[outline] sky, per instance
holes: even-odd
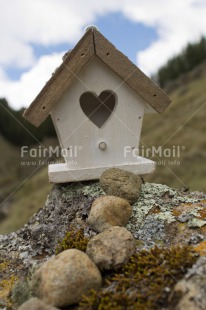
[[[55,68],[61,64],[63,54],[74,46],[83,35],[85,27],[89,25],[96,25],[101,33],[108,39],[145,73],[149,76],[157,71],[170,58],[182,50],[188,42],[197,41],[202,35],[206,35],[206,0],[103,0],[0,0],[0,98],[6,98],[11,106],[15,109],[29,106],[50,77]]]

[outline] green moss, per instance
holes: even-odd
[[[12,304],[10,296],[12,288],[15,282],[16,280],[17,282],[17,277],[12,275],[12,276],[7,279],[1,280],[0,283],[0,307],[6,307],[7,310],[11,309],[12,308]]]
[[[2,260],[0,260],[1,261],[0,264],[0,272],[2,272],[8,268],[9,264],[9,262]]]
[[[18,279],[17,275],[11,274],[10,268],[12,268],[12,266],[11,262],[7,261],[2,258],[0,258],[0,309],[3,308],[7,309],[7,310],[11,309],[12,305],[11,296],[11,291],[13,287],[13,286]]]
[[[168,297],[171,290],[178,280],[182,279],[188,268],[192,266],[196,260],[197,256],[190,247],[186,246],[182,247],[178,247],[164,248],[160,248],[156,247],[150,250],[143,250],[132,256],[128,264],[127,264],[117,273],[105,279],[103,287],[99,292],[91,291],[88,295],[83,297],[80,306],[79,310],[122,310],[126,309],[130,310],[137,309],[137,310],[160,309],[167,306]]]
[[[77,230],[75,228],[71,227],[71,230],[67,232],[65,236],[62,241],[60,241],[56,248],[55,253],[58,254],[63,251],[69,249],[74,249],[74,248],[78,249],[82,251],[86,251],[87,244],[89,241],[89,239],[84,236],[84,231],[82,228]]]

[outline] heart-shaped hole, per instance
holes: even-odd
[[[85,114],[97,127],[101,128],[109,118],[111,115],[115,107],[116,101],[116,97],[114,93],[114,92],[106,90],[107,91],[100,92],[102,93],[98,96],[92,92],[86,92],[81,95],[80,100],[80,105],[82,109]]]

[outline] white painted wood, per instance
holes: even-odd
[[[135,162],[119,165],[118,165],[94,168],[94,167],[90,168],[74,169],[69,169],[67,165],[68,164],[55,164],[49,165],[49,181],[52,183],[60,183],[73,182],[87,180],[94,180],[99,179],[102,173],[107,169],[113,167],[122,169],[133,172],[134,173],[140,175],[150,173],[154,171],[155,169],[156,164],[155,162],[145,158],[141,157],[137,157],[137,161]]]
[[[81,169],[85,169],[83,173],[86,180],[86,175],[89,173],[91,179],[96,178],[100,175],[99,170],[116,166],[126,167],[125,162],[134,162],[134,157],[132,153],[132,147],[138,148],[143,118],[146,103],[123,81],[100,60],[95,56],[92,61],[90,61],[70,88],[64,95],[51,113],[52,118],[62,147],[65,150],[69,148],[68,154],[64,154],[68,169],[75,169],[77,178],[83,180],[84,178],[80,177]],[[84,92],[89,91],[96,93],[98,97],[103,90],[109,90],[114,91],[117,97],[117,102],[114,110],[112,114],[105,124],[100,128],[94,125],[88,118],[81,109],[79,101],[80,97]],[[101,149],[98,145],[103,142],[106,144],[106,149]],[[124,148],[130,146],[131,152],[127,152],[126,159]],[[50,172],[51,181],[55,183],[53,175],[55,172]],[[60,176],[64,177],[64,171]],[[60,181],[59,175],[56,181]],[[133,167],[128,165],[128,169]],[[98,168],[95,173],[95,168]],[[92,171],[87,173],[85,171]]]

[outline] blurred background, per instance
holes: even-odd
[[[38,149],[50,146],[54,148],[59,144],[50,118],[41,126],[37,129],[22,118],[22,113],[30,104],[49,78],[57,66],[61,63],[63,54],[74,46],[84,33],[84,28],[89,24],[96,24],[101,33],[105,36],[146,74],[156,82],[172,98],[172,103],[163,115],[153,114],[146,115],[144,119],[140,150],[162,147],[162,149],[180,149],[171,157],[148,156],[157,162],[157,168],[154,174],[145,176],[146,181],[166,184],[172,187],[195,190],[206,191],[205,177],[206,173],[206,22],[206,0],[168,0],[122,1],[111,0],[97,1],[43,0],[32,1],[28,0],[0,0],[0,40],[1,44],[0,53],[0,234],[15,230],[22,226],[37,210],[43,206],[51,187],[48,181],[47,170],[47,162],[56,161],[55,156],[38,157],[32,157],[26,154],[22,161],[21,152],[22,145]],[[33,162],[29,166],[26,162]]]

